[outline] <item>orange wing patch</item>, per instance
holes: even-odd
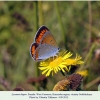
[[[33,43],[31,47],[31,52],[32,58],[34,56],[36,48],[38,47],[38,44],[37,43]]]
[[[35,53],[35,60],[38,60],[38,49]]]
[[[38,43],[39,44],[43,36],[43,35],[49,30],[46,29],[42,30],[39,34],[36,39],[36,43]]]

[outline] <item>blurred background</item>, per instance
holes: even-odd
[[[60,2],[54,1],[37,1],[39,2],[31,1],[8,1],[10,2],[4,1],[0,1],[0,90],[3,91],[7,91],[14,90],[17,86],[19,89],[32,91],[39,90],[48,90],[52,91],[54,86],[57,82],[63,78],[63,76],[60,72],[56,74],[52,77],[53,76],[46,77],[42,75],[41,77],[41,71],[38,70],[39,63],[36,62],[31,58],[30,53],[30,46],[34,40],[34,35],[35,37],[36,32],[41,25],[44,25],[48,27],[54,36],[56,40],[59,47],[67,50],[73,52],[74,56],[77,52],[80,55],[85,63],[82,69],[86,69],[88,71],[88,75],[84,77],[83,84],[83,89],[88,91],[96,91],[98,90],[98,86],[100,83],[100,29],[100,2],[98,1],[81,1],[83,2],[77,1],[62,1],[64,2],[58,1]]]

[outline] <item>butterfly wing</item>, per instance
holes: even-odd
[[[35,42],[39,44],[40,44],[41,41],[44,35],[48,30],[49,32],[49,29],[45,26],[41,26],[38,30],[34,39]]]
[[[57,48],[57,44],[55,39],[49,30],[46,26],[41,26],[37,32],[35,38],[35,42],[39,44],[49,44],[53,46],[56,46]]]
[[[34,56],[36,57],[34,57],[36,61],[39,61],[47,59],[51,57],[57,56],[58,51],[59,53],[59,48],[57,48],[54,46],[47,44],[43,44],[39,45],[36,49],[35,54]]]
[[[35,58],[35,53],[36,49],[38,46],[38,44],[36,43],[32,43],[30,47],[30,53],[31,57],[35,60],[35,59],[34,56]]]
[[[47,59],[50,57],[52,57],[56,56],[59,51],[59,47],[58,49],[56,41],[55,39],[49,30],[46,26],[41,26],[37,32],[35,37],[34,40],[34,44],[33,42],[30,48],[30,53],[32,57],[35,61],[39,61]]]
[[[41,41],[41,44],[48,44],[53,46],[58,47],[55,39],[51,33],[50,31],[47,31],[44,35]]]

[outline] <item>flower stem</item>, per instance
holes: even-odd
[[[38,1],[38,6],[39,18],[39,26],[43,25],[43,21],[44,23],[43,18],[42,5],[42,1]]]
[[[91,30],[92,26],[92,10],[91,5],[91,1],[88,1],[88,8],[89,20],[89,30],[88,39],[88,43],[92,42],[91,41],[92,29]]]
[[[34,16],[35,14],[34,19],[34,23],[35,21],[34,28],[35,33],[38,29],[38,2],[36,0],[34,3]],[[36,77],[40,76],[39,75],[39,70],[37,66],[36,68]],[[39,90],[39,87],[36,85],[37,90]],[[35,65],[38,66],[38,63]]]
[[[34,23],[35,21],[34,26],[35,24],[34,29],[35,33],[38,29],[38,2],[36,0],[34,3],[34,13],[35,17],[34,15]]]
[[[58,19],[61,29],[63,36],[64,44],[66,44],[65,41],[66,43],[65,39],[66,41],[65,34],[63,23],[61,19],[60,12],[57,1],[54,1],[55,7],[57,14]]]
[[[85,58],[84,62],[86,62],[77,70],[79,71],[83,69],[86,69],[90,63],[92,58],[92,53],[96,46],[96,45],[97,44],[93,43],[86,57]]]

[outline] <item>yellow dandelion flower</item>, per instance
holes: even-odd
[[[53,76],[53,73],[58,73],[56,72],[63,70],[61,71],[65,72],[64,68],[65,69],[67,70],[65,71],[69,71],[68,67],[66,66],[72,65],[83,64],[83,61],[81,61],[81,57],[76,55],[76,58],[74,59],[69,58],[72,56],[72,53],[70,52],[67,53],[67,51],[63,53],[63,55],[57,57],[53,60],[48,62],[49,61],[44,61],[40,62],[40,65],[39,69],[43,71],[42,74],[46,74],[44,75],[48,76],[52,73]]]
[[[77,55],[76,54],[76,58],[75,59],[71,59],[70,57],[70,59],[66,59],[65,61],[67,64],[68,65],[72,65],[83,64],[85,62],[81,61],[82,57],[81,57]]]
[[[88,76],[88,71],[87,70],[83,70],[75,73],[82,75],[83,77]]]

